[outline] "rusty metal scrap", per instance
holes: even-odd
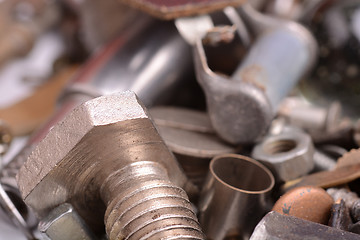
[[[255,240],[308,239],[360,239],[360,114],[359,110],[360,44],[360,0],[339,1],[323,0],[306,1],[286,0],[261,1],[223,0],[0,0],[0,162],[0,238],[17,240],[15,235],[22,235],[30,239],[75,240],[79,239],[106,240],[210,239],[214,240],[247,239]],[[5,230],[14,230],[14,237]]]

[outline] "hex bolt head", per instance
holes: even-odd
[[[134,93],[129,91],[123,93],[100,97],[89,101],[76,108],[61,122],[54,126],[48,134],[33,151],[17,175],[18,184],[24,201],[35,210],[40,217],[44,217],[55,207],[65,202],[69,202],[94,232],[103,232],[104,224],[104,214],[107,234],[110,239],[159,239],[165,232],[168,237],[200,239],[204,239],[195,214],[185,192],[182,188],[186,183],[186,177],[159,135],[147,112]]]
[[[97,239],[81,218],[76,212],[70,204],[65,203],[52,210],[48,216],[41,220],[38,227],[40,231],[46,239],[65,240],[76,240],[80,239],[85,240],[95,240]]]
[[[271,135],[267,137],[260,143],[256,145],[252,152],[252,157],[257,160],[258,160],[268,167],[274,174],[278,181],[288,181],[304,175],[311,171],[314,167],[313,154],[314,156],[314,147],[312,142],[310,136],[300,131],[285,131],[277,135]]]

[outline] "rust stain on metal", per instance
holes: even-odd
[[[264,80],[266,79],[265,74],[262,67],[257,65],[252,65],[247,67],[241,71],[241,76],[240,74],[241,81],[254,85],[263,91],[266,91],[266,87],[258,81],[257,80],[259,77]]]
[[[219,10],[228,6],[238,6],[244,3],[244,0],[170,0],[172,1],[166,0],[119,0],[122,2],[133,7],[141,10],[146,12],[151,15],[155,16],[155,17],[168,20],[177,18],[208,13]]]
[[[282,210],[283,214],[290,215],[291,206],[287,206],[287,205],[285,202],[284,205],[282,208]]]

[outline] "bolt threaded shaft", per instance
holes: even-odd
[[[192,207],[184,190],[176,186],[169,180],[166,169],[156,162],[146,161],[141,161],[130,164],[110,175],[101,187],[101,197],[107,205],[105,219],[106,231],[110,240],[115,239],[127,239],[131,240],[148,239],[205,239]]]

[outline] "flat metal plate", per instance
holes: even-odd
[[[228,6],[238,6],[245,2],[245,0],[120,0],[126,4],[139,9],[148,13],[158,18],[170,20],[175,18],[196,15],[203,14],[219,10]]]

